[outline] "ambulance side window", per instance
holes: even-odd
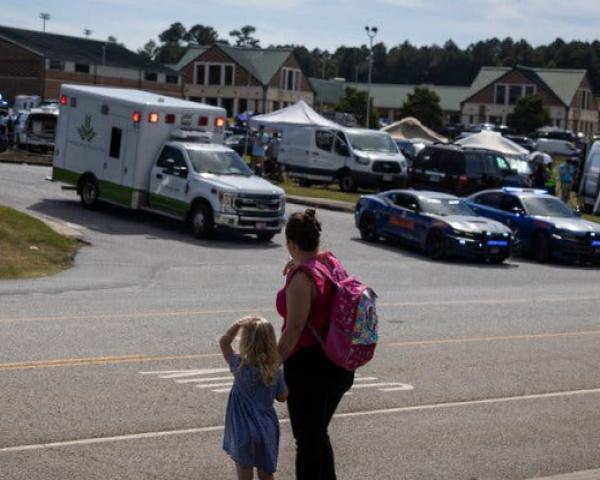
[[[116,127],[112,127],[111,134],[109,154],[110,158],[120,159],[121,147],[122,133],[122,129]]]
[[[171,166],[176,168],[179,167],[186,167],[185,159],[184,158],[182,152],[175,148],[169,146],[165,146],[162,151],[157,162],[157,167],[167,169]],[[168,160],[172,160],[175,163],[169,164]]]

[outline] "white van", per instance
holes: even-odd
[[[584,211],[596,214],[600,213],[600,141],[595,141],[591,147],[586,161],[583,168],[579,191],[579,198],[583,203]]]
[[[221,108],[135,90],[99,87],[63,85],[60,98],[60,111],[54,155],[52,179],[75,186],[84,207],[93,208],[101,201],[150,211],[189,222],[195,235],[205,238],[211,237],[216,227],[254,234],[261,240],[269,240],[280,231],[284,222],[285,199],[283,190],[256,176],[234,151],[222,145],[226,111]]]
[[[54,148],[54,144],[59,112],[58,108],[48,107],[42,108],[34,108],[27,112],[22,112],[17,118],[14,129],[15,141],[17,148],[25,148],[29,150],[37,149],[45,152]]]
[[[18,95],[14,97],[13,109],[14,111],[29,110],[39,107],[41,103],[41,97],[37,95]]]
[[[288,172],[289,177],[298,180],[302,186],[309,186],[313,183],[333,183],[337,181],[342,191],[351,192],[360,187],[404,186],[407,181],[407,162],[390,135],[385,132],[363,129],[345,128],[333,129],[325,127],[308,126],[282,128],[282,136],[278,159],[279,164]]]

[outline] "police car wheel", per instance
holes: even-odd
[[[81,202],[84,207],[88,209],[93,209],[97,208],[98,204],[99,191],[98,184],[96,180],[92,178],[86,178],[82,186],[80,196]]]
[[[541,262],[547,262],[550,258],[550,241],[547,235],[540,233],[538,233],[535,238],[533,255],[536,261]]]
[[[190,219],[191,226],[193,234],[198,238],[203,239],[208,239],[214,237],[214,221],[212,209],[209,205],[203,203],[195,206]]]
[[[505,262],[505,260],[509,257],[507,256],[496,256],[488,258],[488,262],[491,264],[494,264],[499,265]]]
[[[427,238],[425,248],[427,256],[434,260],[440,260],[444,258],[446,253],[445,250],[445,240],[442,233],[438,230],[434,230],[430,232]]]
[[[376,242],[379,240],[379,236],[377,232],[376,221],[375,216],[370,212],[366,212],[361,215],[359,222],[359,229],[362,240],[370,242]]]

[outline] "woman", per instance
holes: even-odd
[[[334,457],[327,430],[330,421],[344,394],[352,387],[355,372],[348,371],[332,363],[325,355],[317,339],[317,335],[322,339],[326,337],[335,286],[332,282],[319,272],[319,268],[327,268],[335,279],[340,279],[348,274],[331,252],[319,253],[321,226],[314,209],[307,209],[304,213],[298,212],[290,217],[286,226],[287,247],[292,259],[283,271],[287,276],[285,287],[277,294],[277,309],[284,319],[282,334],[279,341],[279,352],[284,361],[284,376],[289,390],[288,409],[297,448],[296,463],[296,476],[298,480],[336,480]]]

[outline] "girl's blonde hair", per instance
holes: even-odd
[[[271,323],[266,319],[259,317],[247,317],[241,329],[240,349],[241,361],[239,367],[240,369],[245,365],[250,365],[254,366],[258,369],[261,379],[265,385],[271,385],[275,383],[280,363],[275,332]]]

